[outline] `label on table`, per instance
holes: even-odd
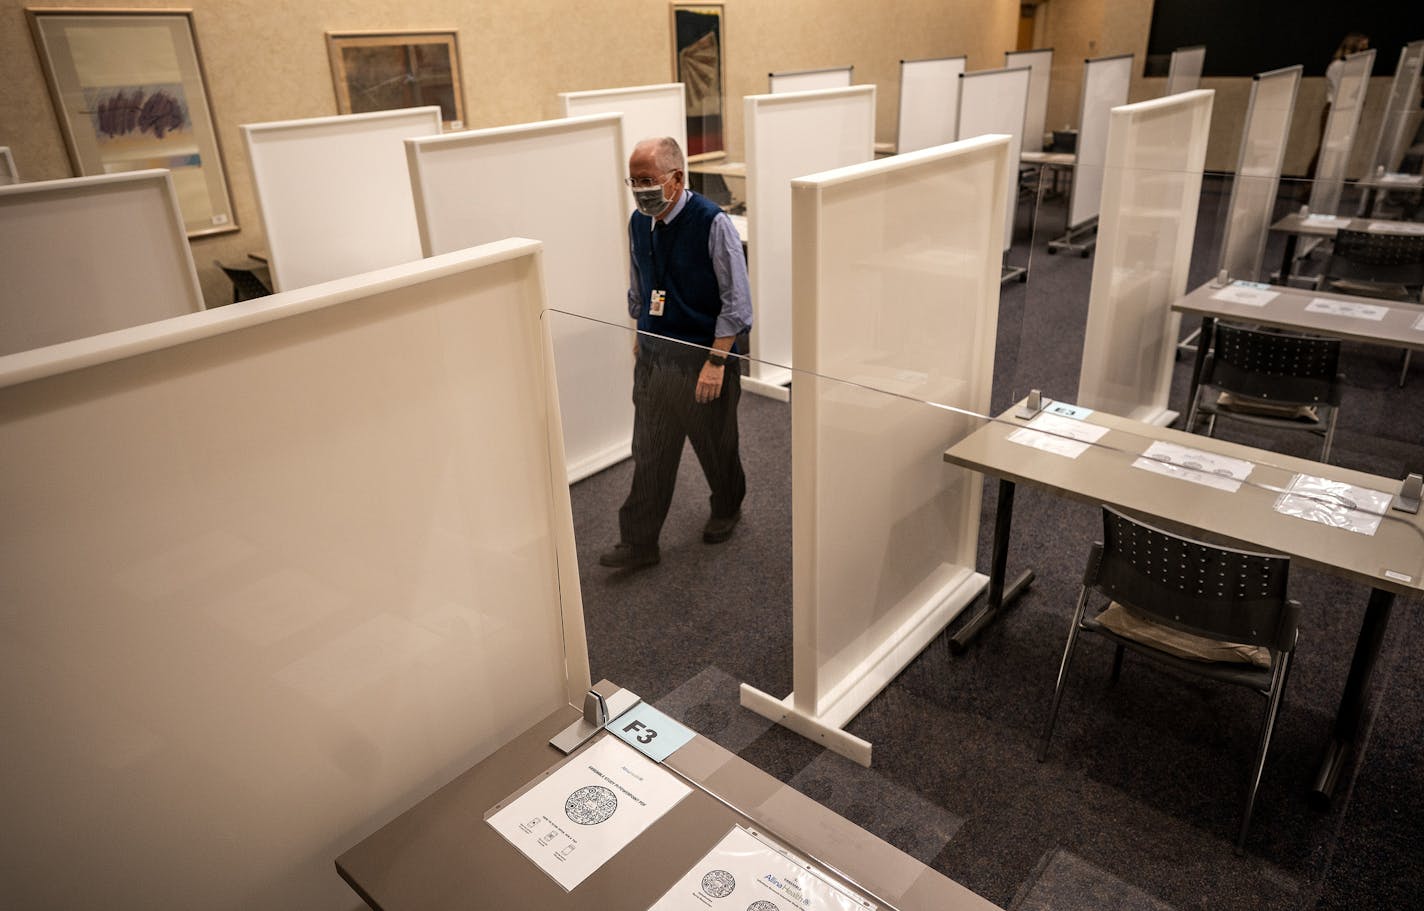
[[[1420,176],[1401,172],[1389,172],[1378,177],[1377,181],[1381,183],[1396,183],[1411,184],[1420,181]]]
[[[1404,222],[1380,221],[1370,222],[1367,227],[1368,231],[1380,233],[1403,234],[1424,234],[1424,224]]]
[[[1109,431],[1107,427],[1045,413],[1041,413],[1026,426],[1016,430],[1007,436],[1008,441],[1070,458],[1076,458]]]
[[[1343,226],[1348,224],[1352,218],[1328,214],[1313,213],[1306,216],[1305,221],[1311,224],[1333,226]]]
[[[609,731],[656,762],[662,762],[675,751],[692,739],[694,732],[647,703],[642,702],[606,726]]]
[[[1270,286],[1260,283],[1241,281],[1233,281],[1231,284],[1213,293],[1211,299],[1221,301],[1259,307],[1265,305],[1279,296],[1279,291],[1270,290]]]
[[[1315,298],[1304,308],[1308,312],[1325,314],[1378,321],[1382,321],[1389,311],[1388,307],[1323,298]]]
[[[1374,536],[1393,499],[1390,494],[1337,481],[1303,474],[1296,474],[1287,490],[1276,501],[1275,508],[1280,513],[1362,534]]]
[[[575,755],[533,787],[488,817],[489,824],[567,891],[572,890],[684,798],[692,790],[672,774],[615,738],[605,736]]]
[[[734,828],[678,881],[649,911],[705,911],[709,908],[726,908],[730,911],[793,911],[875,911],[876,905],[844,890],[823,876],[809,864],[739,826]]]
[[[1093,410],[1063,402],[1053,401],[1043,407],[1044,412],[1077,420],[1084,420],[1093,414]]]
[[[1166,442],[1157,441],[1132,463],[1133,467],[1233,493],[1239,490],[1242,481],[1250,475],[1254,465],[1248,461],[1202,451]]]

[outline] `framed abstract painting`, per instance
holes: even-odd
[[[722,157],[725,149],[723,126],[724,9],[722,3],[692,3],[672,2],[671,17],[674,80],[685,85],[687,152],[689,160]]]
[[[347,32],[327,32],[327,41],[339,114],[362,113],[435,105],[441,108],[441,119],[446,130],[464,129],[464,106],[456,31],[445,31]]]

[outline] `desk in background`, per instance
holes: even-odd
[[[1270,226],[1270,231],[1286,234],[1286,242],[1279,277],[1279,284],[1286,285],[1292,272],[1298,246],[1298,238],[1302,236],[1324,239],[1333,239],[1341,229],[1379,233],[1424,233],[1424,224],[1416,222],[1402,222],[1379,219],[1351,218],[1344,216],[1303,215],[1295,212],[1282,218]]]
[[[1297,472],[1396,494],[1402,482],[1095,412],[1085,420],[1110,430],[1077,458],[1067,458],[1008,441],[1007,436],[1028,423],[1015,417],[1016,405],[945,452],[944,461],[999,477],[999,496],[986,617],[990,621],[1004,605],[1004,576],[1015,484],[1030,483],[1071,499],[1117,508],[1170,530],[1217,544],[1279,553],[1291,557],[1293,562],[1371,586],[1371,592],[1329,743],[1311,791],[1317,800],[1328,803],[1365,721],[1369,684],[1396,594],[1424,594],[1424,516],[1390,510],[1374,535],[1364,535],[1279,513],[1273,507],[1279,493],[1251,485],[1285,489]],[[1249,483],[1229,492],[1132,467],[1132,460],[1157,440],[1254,463]]]

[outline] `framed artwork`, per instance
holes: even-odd
[[[339,114],[360,113],[433,105],[441,107],[441,119],[446,130],[464,129],[464,110],[456,30],[443,31],[347,32],[327,32],[327,39]]]
[[[196,40],[191,11],[64,8],[27,8],[26,13],[73,169],[78,177],[164,167],[170,170],[188,238],[237,230],[233,209]]]
[[[689,160],[718,157],[724,154],[723,117],[724,7],[722,3],[690,3],[672,2],[671,18],[674,79],[685,86],[687,153]]]

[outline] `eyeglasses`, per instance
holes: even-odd
[[[675,170],[671,171],[665,171],[659,178],[643,177],[627,177],[622,180],[629,187],[635,189],[649,189],[661,186],[665,181],[667,175],[675,173]]]

